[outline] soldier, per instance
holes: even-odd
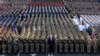
[[[44,53],[45,51],[45,46],[44,42],[41,42],[40,46],[41,44],[41,52]],[[41,41],[43,41],[42,39]]]
[[[19,53],[22,53],[23,51],[23,44],[21,43],[19,43]]]
[[[68,51],[68,42],[67,44],[65,40],[64,45],[64,52],[67,53]]]
[[[63,51],[63,45],[61,41],[59,43],[59,53],[62,53]]]
[[[37,41],[35,47],[36,45],[36,53],[40,52],[39,51],[39,46],[40,46],[38,42]]]
[[[8,49],[8,53],[12,53],[12,45],[10,44],[9,43],[7,47]]]
[[[30,43],[30,52],[33,53],[34,53],[34,43]]]
[[[1,34],[3,29],[2,28],[0,24],[0,34]]]
[[[2,46],[2,53],[6,53],[6,44],[3,43]]]
[[[2,44],[0,43],[0,53],[2,49]],[[0,41],[1,42],[1,39]]]
[[[92,39],[96,39],[96,32],[94,27],[92,27],[92,33],[91,37]]]
[[[29,47],[28,43],[25,43],[25,52],[28,53],[29,51]]]
[[[13,46],[14,53],[17,53],[18,51],[18,47],[15,43]]]
[[[85,50],[85,40],[84,36],[81,36],[81,40],[79,40],[80,50],[83,54]],[[82,35],[81,33],[80,35]]]
[[[93,39],[93,43],[92,44],[93,48],[93,52],[96,53],[97,53],[97,45],[98,39],[94,38],[96,39]]]
[[[77,43],[75,43],[75,50],[77,54],[79,51],[79,44]]]
[[[92,39],[89,37],[91,36],[89,36],[86,41],[87,41],[86,45],[87,43],[87,53],[90,53],[91,51],[91,45]]]

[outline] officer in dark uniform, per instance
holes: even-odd
[[[52,35],[50,35],[50,37],[47,39],[48,43],[49,50],[49,54],[52,56],[52,55],[54,52],[55,40],[56,39],[52,37]]]

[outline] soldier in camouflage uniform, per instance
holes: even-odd
[[[2,43],[2,53],[6,53],[6,47],[7,49],[6,45],[7,44]]]
[[[14,53],[18,53],[18,45],[15,44],[14,43],[13,48]]]
[[[29,47],[28,43],[23,44],[25,45],[25,52],[28,53],[29,51]]]
[[[12,46],[13,45],[9,44],[7,45],[8,51],[8,53],[12,53]]]
[[[22,53],[24,48],[23,44],[21,43],[20,42],[18,48],[19,46],[19,53]]]
[[[33,53],[34,53],[34,43],[30,43],[30,52]]]

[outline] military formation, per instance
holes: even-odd
[[[66,10],[66,6],[62,3],[64,2],[55,2],[52,1],[48,2],[35,2],[25,9],[19,9],[21,10],[16,9],[15,11],[17,11],[13,13],[14,9],[12,9],[10,13],[10,10],[8,14],[5,13],[0,15],[0,53],[48,53],[48,49],[47,38],[51,36],[55,38],[54,53],[95,53],[100,52],[99,43],[99,38],[91,39],[87,32],[80,32],[78,28],[79,27],[74,26],[74,25],[71,20],[70,13],[69,15],[67,8]]]
[[[99,7],[100,9],[100,5],[97,1],[96,3],[96,0],[95,0],[91,2],[85,2],[87,1],[91,1],[89,0],[84,1],[78,0],[81,2],[78,2],[74,0],[72,0],[76,2],[66,2],[66,6],[69,7],[73,12],[75,16],[75,12],[77,12],[81,14],[88,15],[100,15],[100,10]]]

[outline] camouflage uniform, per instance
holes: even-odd
[[[28,43],[25,43],[25,52],[28,53],[29,51],[29,47]]]
[[[63,45],[61,41],[60,41],[58,46],[59,52],[60,53],[64,52],[63,51]]]
[[[98,40],[95,38],[94,40],[93,38],[92,44],[93,48],[93,52],[96,53],[97,53],[97,44]]]
[[[33,53],[34,53],[34,43],[30,43],[30,52]]]
[[[0,54],[2,49],[2,44],[0,43]],[[1,41],[0,41],[1,42]]]
[[[86,42],[87,48],[87,53],[91,53],[91,46],[92,40],[93,39],[89,38],[85,41],[88,41]]]
[[[68,45],[67,41],[64,41],[64,52],[67,53],[68,53]]]
[[[8,51],[8,53],[12,53],[12,46],[13,45],[9,44],[7,45]]]
[[[18,45],[14,44],[13,47],[14,53],[17,53],[18,51]]]
[[[23,44],[21,43],[19,43],[19,52],[22,53],[23,51]]]
[[[36,42],[35,45],[35,50],[37,54],[39,51],[39,45],[40,47],[39,42]]]
[[[3,43],[2,46],[2,53],[6,53],[6,44]]]
[[[41,51],[43,53],[45,52],[45,43],[44,42],[41,42],[40,46],[41,46]],[[42,40],[41,40],[42,41]]]

